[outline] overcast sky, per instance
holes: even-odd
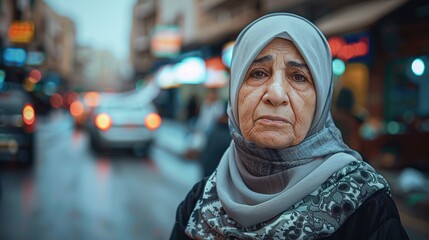
[[[77,40],[80,45],[90,46],[95,48],[104,49],[110,49],[113,54],[120,60],[126,60],[129,52],[129,43],[132,15],[132,8],[136,0],[43,0],[48,4],[58,13],[61,15],[69,17],[74,21],[77,32]]]

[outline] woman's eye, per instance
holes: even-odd
[[[253,73],[252,71],[251,77],[256,78],[262,78],[268,76],[262,71],[254,71]]]
[[[294,80],[298,82],[302,82],[306,81],[306,77],[300,74],[294,74],[293,76],[293,80]]]

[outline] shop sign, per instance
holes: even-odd
[[[43,63],[45,59],[45,55],[43,52],[37,51],[29,51],[27,54],[27,56],[25,64],[29,66],[41,66]]]
[[[181,35],[178,27],[173,25],[161,25],[155,27],[152,37],[151,42],[151,50],[154,56],[164,58],[162,57],[172,58],[177,56],[180,52],[182,41]]]
[[[357,35],[340,36],[332,37],[327,40],[330,46],[333,59],[334,58],[338,58],[348,63],[350,60],[355,60],[359,59],[363,60],[369,56],[370,52],[370,42],[368,34],[355,34]]]
[[[3,53],[3,60],[5,65],[10,66],[15,66],[19,67],[24,65],[26,58],[26,51],[22,48],[16,48],[8,47],[10,48],[6,48]]]
[[[8,33],[8,38],[10,42],[17,43],[28,43],[32,41],[33,40],[34,32],[34,23],[31,21],[15,21],[9,26]]]
[[[207,78],[205,82],[204,83],[205,86],[209,88],[220,88],[225,87],[228,81],[228,74],[226,70],[226,68],[221,58],[222,57],[215,57],[205,60],[206,64]]]

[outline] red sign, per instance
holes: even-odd
[[[355,42],[348,42],[344,39],[340,37],[333,37],[328,40],[331,50],[332,56],[335,57],[339,58],[347,62],[349,60],[356,57],[361,57],[367,55],[369,52],[369,38],[367,37],[361,37]]]

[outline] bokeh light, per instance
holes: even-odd
[[[97,116],[95,119],[95,123],[98,128],[103,131],[106,131],[111,127],[112,123],[111,117],[107,114],[106,113],[102,113],[98,115]]]
[[[51,81],[50,81],[48,82],[44,85],[43,92],[44,90],[44,92],[47,96],[51,96],[56,92],[58,87],[56,83]]]
[[[161,124],[161,118],[158,114],[154,113],[151,113],[146,117],[145,122],[146,127],[150,130],[154,130],[158,128]]]
[[[230,68],[232,61],[233,50],[235,42],[227,42],[223,48],[222,53],[222,61],[225,66],[229,68]]]
[[[387,123],[386,129],[388,133],[393,135],[395,134],[399,134],[401,130],[401,127],[399,123],[395,121],[391,121]]]
[[[85,104],[86,104],[91,107],[95,107],[98,106],[99,102],[99,93],[97,92],[87,92],[84,96],[84,100]]]
[[[206,67],[205,62],[202,58],[198,57],[188,57],[183,60],[179,63],[175,65],[175,71],[174,69],[177,79],[178,83],[185,84],[199,84],[203,83],[206,79]]]
[[[83,115],[84,109],[83,105],[80,101],[77,101],[73,102],[70,106],[70,113],[75,117],[77,117],[81,115],[82,113]]]
[[[31,71],[29,75],[29,80],[34,83],[36,83],[40,81],[42,77],[42,75],[40,71],[36,69],[35,69],[31,70]]]
[[[333,73],[333,74],[338,76],[342,75],[345,71],[346,67],[344,62],[340,59],[334,59],[332,63]]]
[[[63,99],[61,95],[57,93],[53,94],[50,98],[50,103],[52,107],[57,108],[61,107],[63,103]]]
[[[168,65],[163,66],[157,73],[155,77],[158,84],[161,88],[168,88],[177,87],[178,85],[178,83],[176,81],[176,76],[174,70],[175,70],[172,64],[168,64]]]
[[[23,83],[23,86],[25,90],[30,92],[33,91],[34,91],[36,85],[30,78],[26,78]]]
[[[411,65],[412,72],[417,76],[422,76],[425,70],[425,65],[424,61],[420,58],[415,58],[417,59],[414,59]]]
[[[35,119],[35,113],[34,109],[31,105],[27,104],[23,109],[22,113],[23,119],[24,122],[28,125],[30,125],[34,123]]]

